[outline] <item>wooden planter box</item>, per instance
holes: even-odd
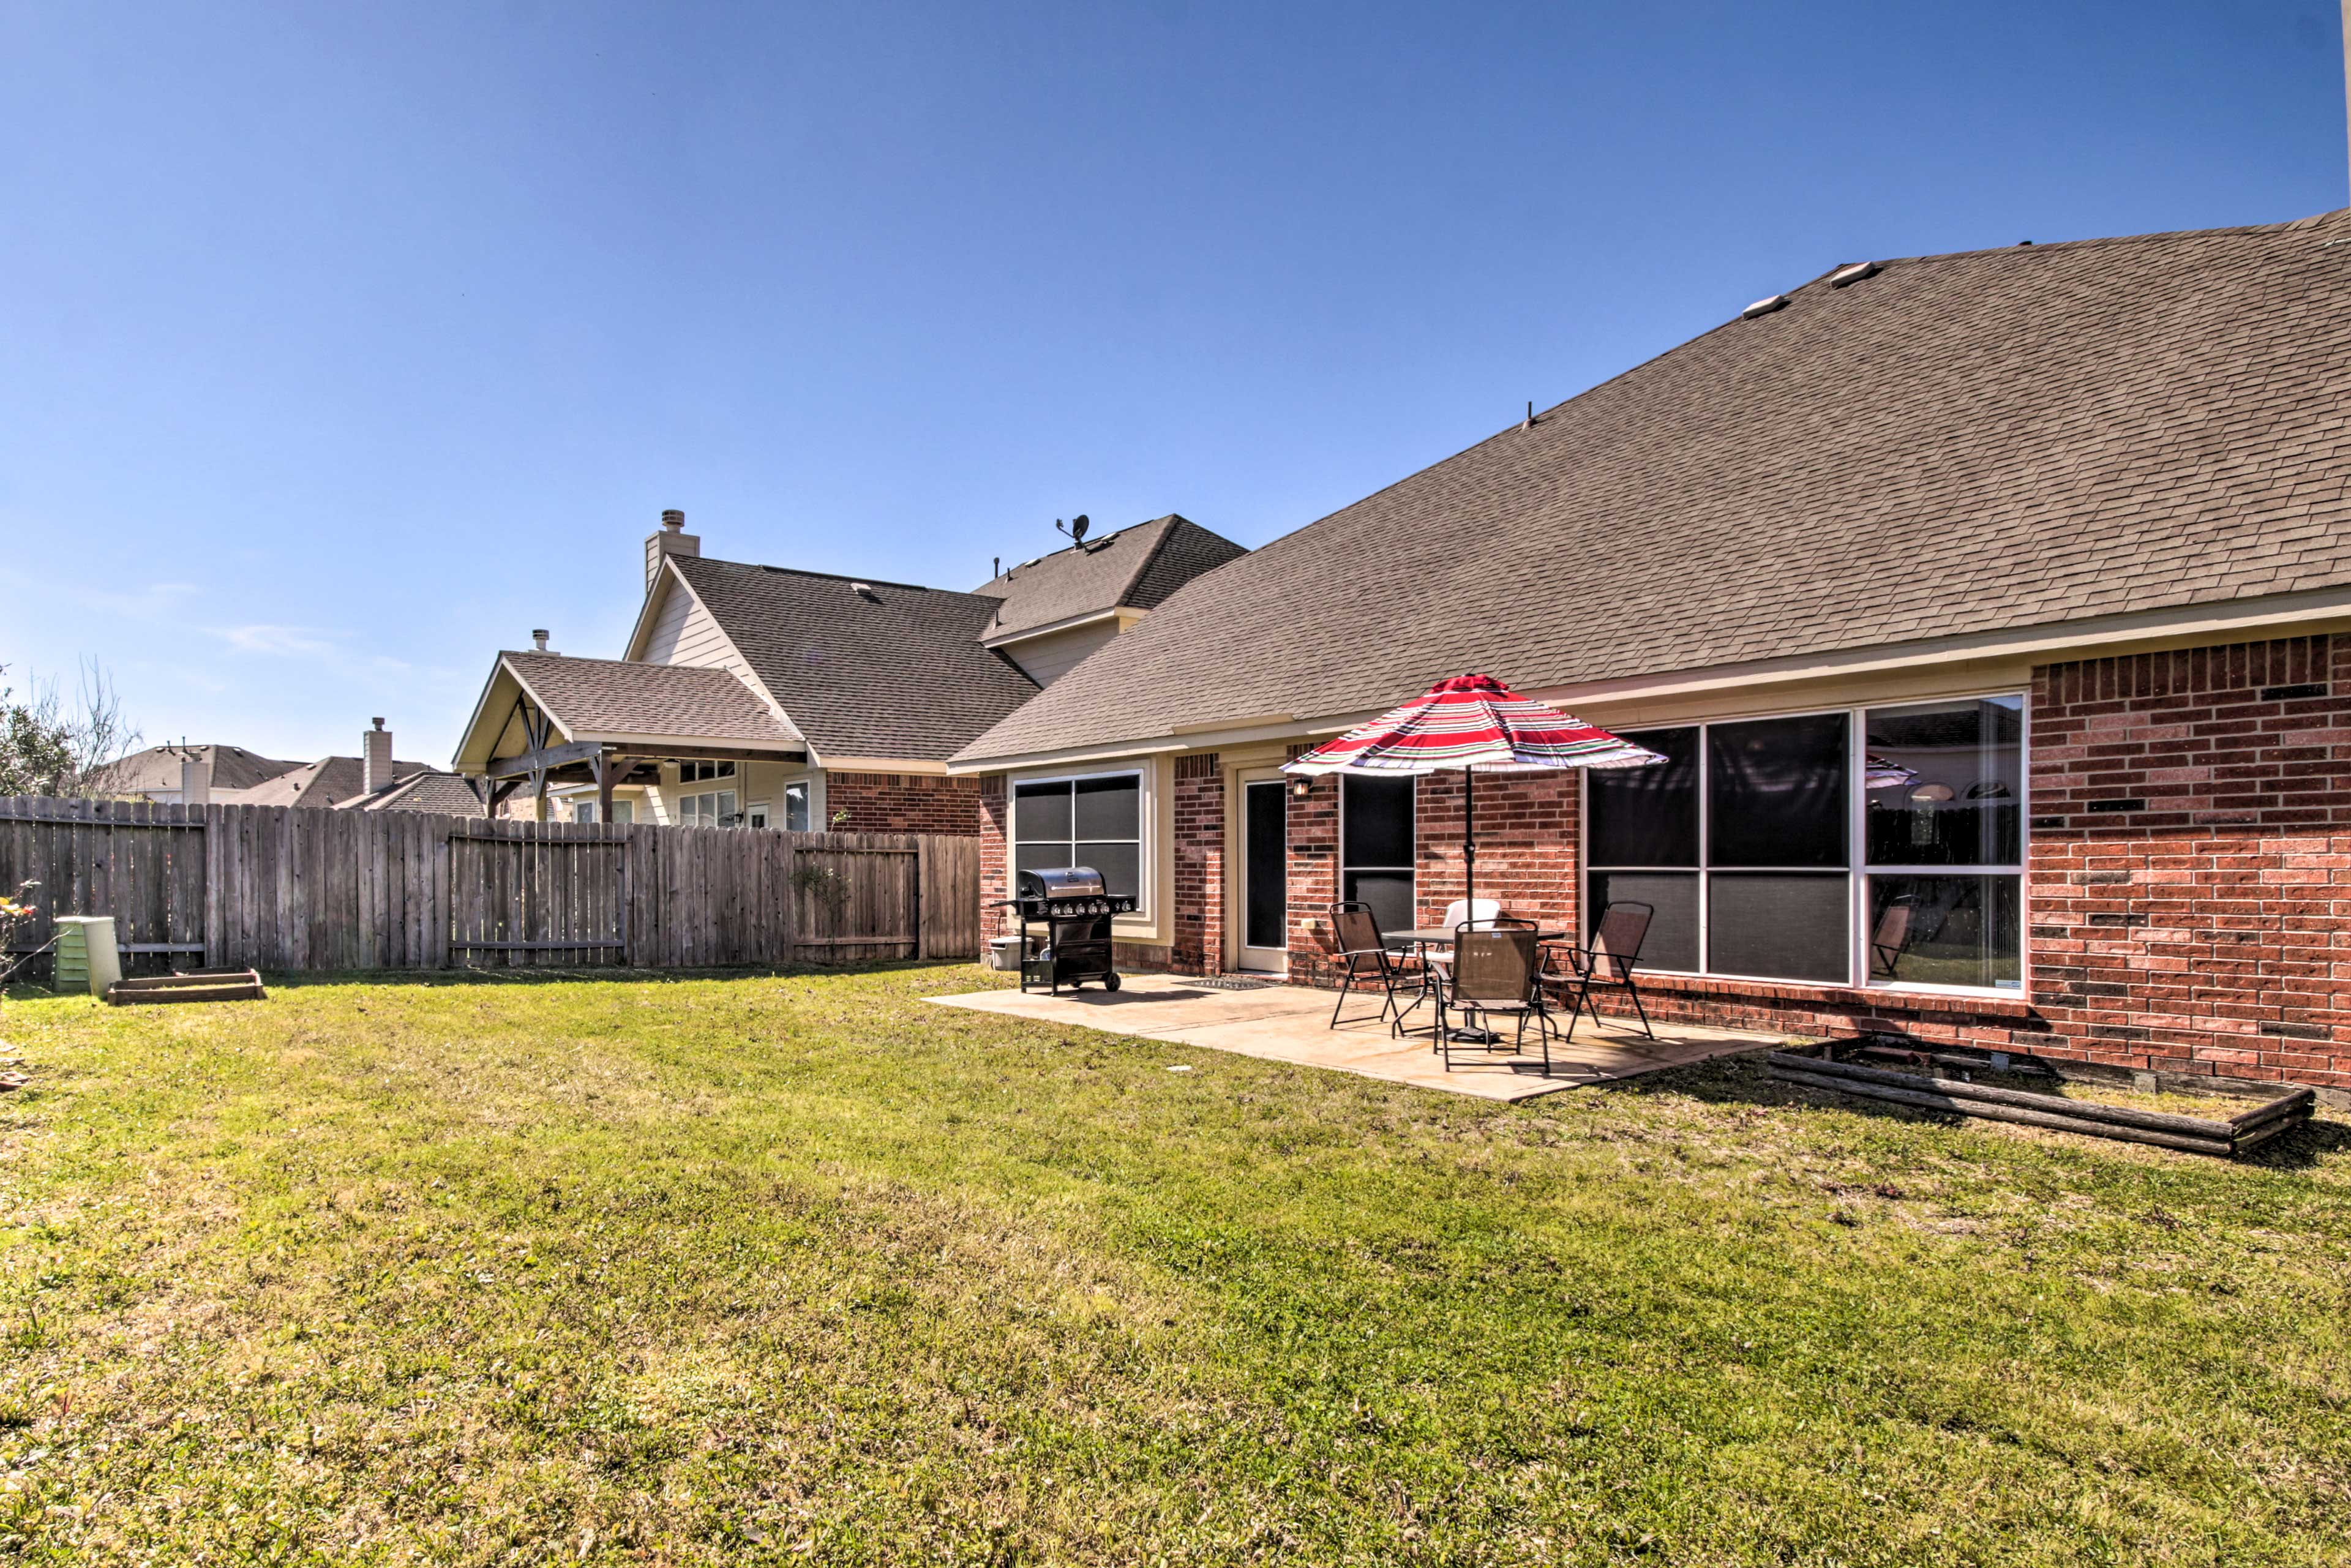
[[[1980,1118],[2010,1122],[2221,1157],[2240,1155],[2311,1118],[2316,1097],[2313,1089],[2241,1081],[2145,1074],[2121,1079],[2071,1062],[1954,1046],[1928,1046],[1904,1039],[1868,1037],[1775,1051],[1767,1058],[1771,1078],[1792,1084]],[[1971,1076],[1979,1071],[2040,1072],[2064,1082],[2196,1092],[2247,1107],[2228,1119],[2189,1116],[1979,1083]],[[1869,1064],[1868,1057],[1903,1063],[1909,1071]]]
[[[267,996],[257,972],[249,969],[207,971],[120,980],[106,989],[105,999],[110,1005],[121,1006],[265,999]]]

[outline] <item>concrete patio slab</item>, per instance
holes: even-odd
[[[1457,1046],[1449,1073],[1424,1034],[1398,1041],[1375,1019],[1327,1027],[1334,997],[1329,992],[1279,983],[1248,990],[1215,989],[1182,977],[1130,973],[1117,993],[1092,988],[1053,996],[1009,988],[926,998],[934,1003],[1348,1072],[1411,1086],[1508,1102],[1778,1044],[1780,1035],[1677,1024],[1659,1027],[1656,1041],[1642,1039],[1635,1026],[1607,1019],[1597,1030],[1587,1017],[1571,1042],[1552,1045],[1552,1076],[1543,1077],[1540,1056]],[[1366,998],[1360,1010],[1372,1013],[1377,998]]]

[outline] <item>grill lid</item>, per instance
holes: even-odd
[[[1100,896],[1104,893],[1103,878],[1098,871],[1090,867],[1064,867],[1038,870],[1023,870],[1018,873],[1018,896],[1021,898],[1061,898]]]

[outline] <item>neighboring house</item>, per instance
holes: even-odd
[[[1608,775],[1498,777],[1479,784],[1479,891],[1574,930],[1612,900],[1648,904],[1652,1010],[1799,1031],[1876,1016],[1929,1036],[2065,1051],[2139,1067],[2351,1081],[2351,212],[2288,224],[2007,248],[1844,267],[1193,582],[955,755],[954,772],[985,783],[987,884],[1020,864],[1092,860],[1143,900],[1118,925],[1131,962],[1324,977],[1332,903],[1362,898],[1395,924],[1432,924],[1461,889],[1459,779],[1286,781],[1284,758],[1457,673],[1480,670],[1664,752],[1669,766]]]
[[[410,773],[372,791],[361,793],[337,803],[336,809],[374,811],[400,811],[465,817],[486,816],[481,793],[474,782],[462,776],[439,769],[426,769]]]
[[[298,807],[325,809],[344,806],[378,792],[399,780],[434,771],[426,764],[392,759],[392,735],[380,716],[362,736],[362,756],[330,756],[289,768],[287,771],[247,788],[224,789],[215,782],[210,796],[211,803]]]
[[[622,659],[571,658],[539,646],[499,653],[459,747],[455,764],[502,804],[520,791],[559,819],[969,834],[981,831],[977,781],[948,777],[946,760],[1106,640],[1142,620],[1186,580],[1243,552],[1182,517],[1167,517],[1018,566],[971,593],[708,559],[672,510],[645,547],[645,599]]]
[[[140,798],[160,803],[181,803],[192,764],[197,779],[209,779],[211,790],[241,789],[261,784],[303,766],[300,762],[268,758],[233,745],[179,745],[154,746],[112,762],[103,769],[99,787],[107,795]]]

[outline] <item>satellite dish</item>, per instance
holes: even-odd
[[[1067,534],[1076,545],[1082,545],[1090,526],[1090,519],[1086,514],[1079,514],[1066,525],[1057,518],[1056,528]]]

